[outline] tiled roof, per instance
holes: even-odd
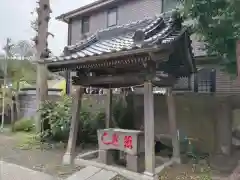
[[[124,25],[106,29],[99,31],[95,34],[90,37],[86,40],[71,46],[65,47],[69,54],[70,55],[57,57],[49,60],[56,61],[60,61],[74,59],[79,59],[90,56],[97,56],[108,53],[112,53],[122,51],[126,51],[139,48],[152,47],[156,45],[168,44],[178,39],[187,29],[181,27],[181,20],[177,13],[173,13],[164,14],[158,17],[150,18]]]

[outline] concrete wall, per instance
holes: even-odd
[[[24,89],[19,93],[20,111],[20,118],[25,117],[30,117],[35,115],[36,113],[37,108],[36,95],[36,91],[33,87],[33,89]],[[51,88],[48,92],[48,98],[51,100],[57,100],[60,96],[61,91],[53,89],[51,91]]]
[[[180,136],[186,136],[201,139],[200,143],[195,144],[202,150],[205,151],[213,151],[217,140],[215,137],[216,131],[216,120],[219,113],[218,104],[224,103],[224,99],[230,99],[232,103],[232,109],[236,109],[240,108],[239,104],[240,98],[235,97],[231,98],[221,97],[217,97],[209,94],[189,93],[184,94],[186,95],[180,94],[175,96],[176,103],[176,107],[177,125],[180,132]],[[155,94],[154,97],[155,128],[155,135],[166,135],[170,136],[169,129],[168,114],[168,110],[166,101],[166,97],[161,95]],[[103,110],[106,106],[106,95],[85,95],[83,98],[83,107],[91,109],[91,111],[96,111]],[[21,94],[20,97],[22,116],[30,116],[36,112],[36,103],[35,99],[36,97],[34,91],[32,91],[32,96],[31,93],[26,94]],[[137,95],[133,95],[134,107],[134,114],[135,128],[138,129],[144,124],[144,106],[143,97],[142,93]],[[51,99],[55,99],[59,97],[59,94],[49,93]]]
[[[180,95],[176,96],[176,107],[177,125],[180,133],[180,137],[185,136],[197,138],[202,139],[202,142],[197,144],[202,150],[207,151],[214,151],[215,119],[215,109],[216,99],[212,96],[208,95],[190,94],[188,95]],[[166,135],[170,135],[169,130],[168,114],[168,110],[165,96],[155,95],[154,97],[155,127],[155,134],[158,135],[162,134]],[[144,123],[144,110],[143,95],[139,95],[134,97],[135,111],[135,121],[138,128]]]
[[[205,151],[213,151],[215,146],[216,141],[215,137],[216,129],[216,120],[218,112],[217,108],[217,104],[226,97],[218,98],[208,94],[199,94],[189,93],[186,95],[176,95],[176,100],[177,122],[178,128],[180,132],[180,136],[186,136],[201,139],[200,143],[195,144],[202,150]],[[155,94],[154,98],[155,126],[155,134],[158,135],[170,136],[169,130],[168,115],[168,110],[165,96]],[[135,128],[138,129],[144,124],[144,108],[143,95],[134,95],[134,119],[136,126]],[[94,109],[98,106],[99,107],[103,108],[106,106],[105,102],[105,95],[100,96],[96,95],[90,95],[84,97],[83,103],[87,106]]]

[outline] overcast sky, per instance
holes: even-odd
[[[33,18],[31,13],[36,6],[36,0],[1,0],[0,9],[0,44],[1,48],[6,42],[6,38],[11,38],[15,42],[19,40],[27,40],[31,39],[34,35],[34,31],[30,28],[30,22]],[[53,51],[54,55],[59,55],[62,51],[67,42],[67,26],[65,23],[55,20],[55,17],[61,14],[66,12],[77,8],[92,2],[96,0],[50,0],[53,13],[51,15],[52,18],[50,22],[49,31],[56,36],[53,38],[49,37],[49,48]]]

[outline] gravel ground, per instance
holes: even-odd
[[[33,136],[32,134],[20,133],[13,134],[11,133],[0,133],[0,160],[15,164],[35,170],[47,173],[55,177],[63,178],[63,179],[68,177],[72,174],[78,171],[83,167],[71,165],[72,166],[62,166],[62,159],[65,149],[63,145],[59,144],[53,147],[46,144],[42,145],[36,144],[32,142]],[[159,179],[164,180],[185,179],[199,179],[203,174],[206,175],[205,173],[193,173],[191,166],[187,165],[183,165],[179,166],[173,166],[165,169],[160,175]],[[240,172],[239,168],[236,168],[234,177],[240,177]],[[129,180],[119,175],[112,180]],[[87,149],[81,152],[83,153],[89,150],[96,150],[94,149]],[[208,180],[208,177],[203,177],[207,180]],[[80,152],[79,148],[77,151]]]
[[[35,144],[31,144],[30,139],[33,137],[29,134],[27,135],[22,133],[12,134],[0,134],[0,154],[1,160],[11,163],[19,165],[35,170],[47,173],[56,177],[65,178],[84,167],[71,165],[69,166],[63,166],[61,162],[62,161],[62,157],[65,151],[64,147],[59,146],[54,148],[49,146],[43,145],[41,149]]]

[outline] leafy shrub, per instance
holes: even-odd
[[[42,129],[43,131],[51,129],[50,128],[49,115],[51,115],[54,110],[54,109],[56,105],[56,103],[52,101],[45,101],[45,103],[44,103],[39,111],[41,112]]]
[[[67,142],[69,134],[70,129],[71,113],[71,105],[72,103],[71,98],[67,96],[63,96],[60,100],[56,102],[48,101],[45,102],[40,110],[42,117],[42,132],[41,136],[43,140],[49,140]],[[82,104],[79,121],[79,128],[78,135],[77,144],[97,143],[97,130],[105,128],[105,110],[100,110],[96,112],[92,112],[91,109],[84,107],[84,104]],[[121,98],[114,101],[113,110],[113,118],[115,122],[115,126],[121,128],[129,129],[133,129],[133,110],[130,108],[131,106],[129,99],[127,99],[128,102],[126,106],[126,102]]]
[[[34,120],[31,118],[24,118],[20,120],[19,119],[16,123],[15,121],[14,127],[14,131],[18,131],[29,132],[33,130],[34,128]]]
[[[82,126],[82,129],[78,143],[84,144],[87,143],[97,143],[97,130],[105,128],[105,113],[100,111],[101,112],[91,113],[83,109],[80,114],[80,129]]]
[[[132,96],[128,96],[124,98],[119,98],[114,100],[113,105],[113,117],[115,124],[116,127],[124,129],[134,129],[133,112],[134,114],[132,107],[133,107],[132,102]]]
[[[43,130],[41,136],[43,140],[47,140],[60,141],[66,142],[68,139],[70,129],[71,113],[71,97],[63,96],[60,100],[56,102],[46,101],[42,106],[40,110],[42,117],[42,128]],[[94,113],[87,111],[83,106],[80,113],[79,126],[77,144],[94,143],[97,141],[97,129],[104,128],[105,113],[101,112]]]
[[[42,127],[42,131],[41,136],[44,140],[49,139],[47,140],[62,141],[66,141],[68,137],[70,126],[70,121],[71,117],[70,110],[71,99],[65,96],[63,96],[60,100],[56,102],[50,101],[46,101],[39,110],[41,114],[42,118],[41,117],[42,123],[41,121]]]

